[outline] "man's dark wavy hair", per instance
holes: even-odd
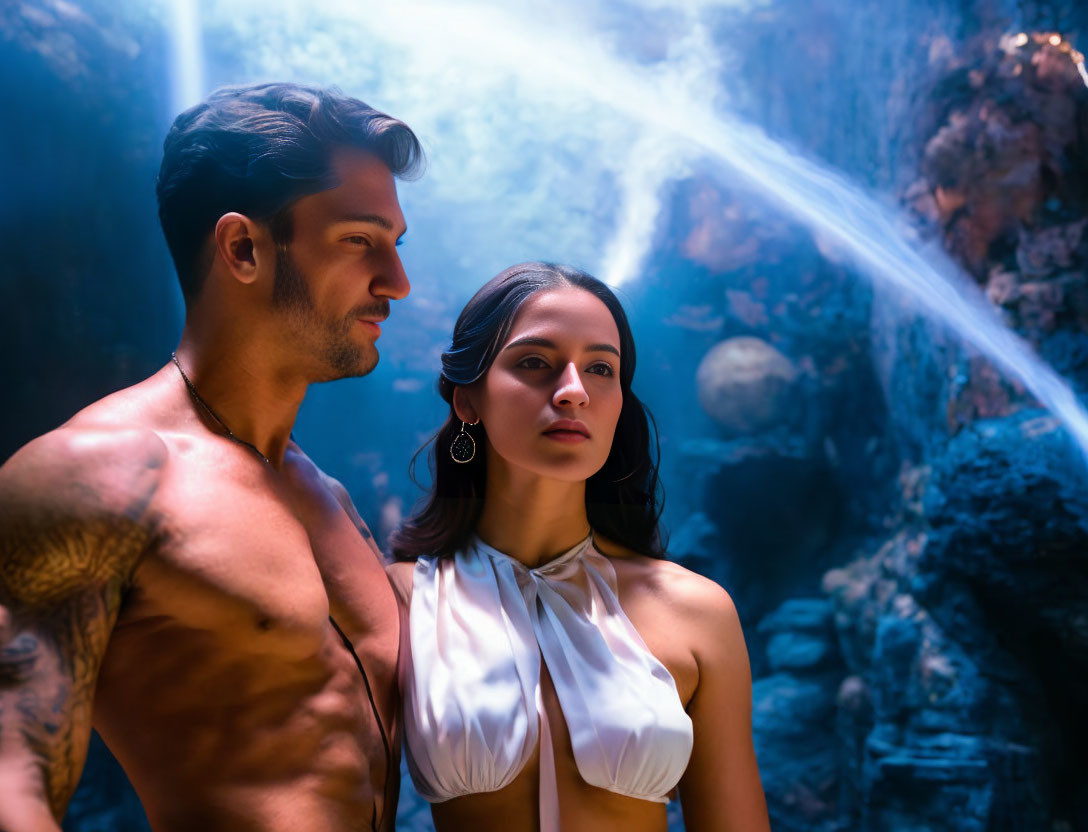
[[[469,427],[479,451],[467,465],[454,462],[448,449],[462,426],[452,407],[454,388],[473,384],[485,375],[509,335],[517,313],[526,300],[538,292],[569,286],[585,290],[602,301],[612,314],[620,336],[620,380],[623,402],[610,454],[601,469],[586,481],[586,508],[593,532],[646,556],[663,557],[660,532],[661,494],[658,473],[658,442],[651,415],[632,390],[636,352],[630,325],[617,297],[603,282],[578,269],[544,262],[530,262],[511,266],[484,285],[465,306],[456,323],[451,345],[442,356],[442,371],[437,384],[440,394],[450,405],[450,416],[429,443],[428,457],[433,486],[411,518],[391,537],[391,548],[396,560],[412,560],[421,555],[451,556],[470,541],[479,520],[486,488],[486,433],[483,424]]]
[[[300,197],[337,187],[330,168],[333,151],[346,147],[366,150],[378,157],[395,177],[410,178],[419,172],[424,161],[420,142],[406,124],[336,90],[292,83],[266,83],[222,88],[176,118],[164,142],[164,155],[157,182],[159,216],[186,302],[196,297],[213,260],[206,242],[220,216],[233,211],[269,225],[278,245],[286,245],[291,238],[290,205]]]

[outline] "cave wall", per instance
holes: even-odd
[[[723,411],[714,434],[687,442],[691,477],[702,488],[702,507],[683,528],[674,551],[730,588],[746,620],[754,680],[754,732],[774,829],[845,829],[1067,830],[1088,828],[1085,806],[1085,628],[1088,593],[1088,510],[1083,452],[1021,385],[889,289],[857,290],[830,253],[814,262],[816,277],[792,258],[788,231],[753,220],[751,233],[735,231],[754,210],[718,187],[722,228],[699,238],[727,241],[700,254],[726,285],[725,297],[708,297],[703,318],[723,317],[720,338],[758,337],[794,364],[794,384],[777,420],[746,432]],[[908,96],[901,77],[887,83],[889,111],[910,122],[872,130],[888,140],[881,158],[901,160],[896,169],[873,172],[872,181],[894,183],[921,245],[938,245],[951,255],[1012,328],[1083,395],[1086,373],[1088,91],[1072,60],[1084,9],[1056,3],[1055,8],[1019,10],[1038,25],[1018,38],[1017,21],[992,8],[971,26],[934,32],[935,15],[913,29],[919,45]],[[721,395],[753,394],[765,401],[782,373],[775,360],[717,365]],[[793,281],[763,275],[784,260],[793,268]],[[764,114],[771,121],[798,110],[773,106],[773,92]],[[834,128],[815,126],[812,146],[819,147]],[[798,338],[798,321],[808,321],[813,337]],[[821,283],[829,291],[818,299],[804,290]],[[1066,21],[1059,35],[1048,19]],[[839,54],[825,42],[818,54]]]

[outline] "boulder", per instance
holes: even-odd
[[[749,435],[791,422],[794,412],[793,392],[799,373],[790,360],[766,341],[753,336],[738,336],[719,343],[704,356],[697,370],[696,381],[700,404],[729,437]]]

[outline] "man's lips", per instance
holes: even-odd
[[[381,317],[362,317],[356,318],[357,322],[366,330],[372,334],[375,339],[381,336],[381,322],[385,320],[385,316]]]
[[[382,298],[376,301],[358,306],[352,310],[352,316],[361,327],[376,339],[381,336],[381,323],[389,317],[390,311],[389,303]]]

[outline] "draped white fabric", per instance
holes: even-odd
[[[541,829],[546,832],[558,829],[558,812],[550,735],[541,729],[540,659],[546,662],[569,733],[578,770],[586,783],[633,797],[664,803],[686,768],[692,746],[692,726],[668,671],[651,653],[619,605],[614,568],[588,538],[567,552],[534,570],[478,540],[452,558],[420,558],[415,567],[410,614],[410,653],[405,675],[405,731],[408,763],[416,788],[425,799],[435,803],[466,794],[498,790],[512,781],[528,762],[541,739]]]

